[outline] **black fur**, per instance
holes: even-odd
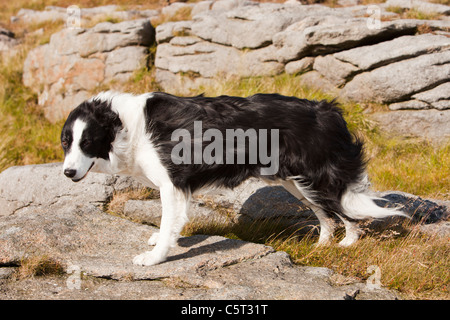
[[[100,158],[107,160],[112,147],[111,145],[115,138],[117,132],[122,128],[122,124],[117,113],[113,112],[109,103],[99,100],[95,100],[91,102],[87,101],[82,103],[70,113],[63,127],[61,135],[61,142],[65,154],[71,148],[73,139],[72,134],[72,130],[75,120],[80,119],[87,122],[87,127],[83,134],[80,146],[83,152],[88,156]]]
[[[185,128],[193,135],[194,121],[202,121],[204,131],[211,128],[219,129],[225,138],[225,129],[279,129],[279,171],[272,176],[263,176],[267,179],[285,179],[289,177],[302,176],[296,180],[302,185],[314,191],[314,199],[326,212],[343,214],[340,203],[342,195],[350,184],[358,182],[365,169],[363,158],[363,144],[349,132],[341,110],[335,102],[319,101],[312,101],[273,94],[259,94],[245,98],[222,96],[214,98],[200,96],[185,98],[162,93],[155,93],[147,102],[145,113],[147,128],[158,151],[163,163],[168,169],[175,186],[185,191],[192,192],[204,186],[211,185],[222,187],[234,188],[247,178],[260,176],[261,163],[253,164],[174,164],[171,159],[171,151],[179,141],[171,141],[171,135],[176,129]]]

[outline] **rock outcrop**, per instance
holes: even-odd
[[[108,5],[90,8],[81,8],[75,5],[67,8],[55,6],[47,6],[43,11],[23,8],[19,10],[15,16],[11,17],[11,22],[15,23],[38,24],[49,22],[63,21],[70,25],[70,18],[72,17],[78,19],[75,23],[75,25],[81,24],[99,19],[106,19],[104,18],[119,20],[129,20],[143,18],[152,18],[156,17],[160,14],[158,10],[121,10],[120,6],[116,5]]]
[[[102,209],[116,191],[141,187],[130,179],[92,173],[82,181],[76,184],[63,176],[60,163],[9,168],[0,174],[0,281],[2,288],[0,295],[1,299],[95,299],[116,298],[179,299],[181,294],[183,299],[394,299],[399,296],[393,291],[382,289],[374,289],[354,280],[345,285],[337,285],[334,281],[335,276],[332,270],[326,268],[300,267],[293,264],[285,252],[276,252],[269,246],[215,236],[197,235],[180,239],[167,261],[157,266],[147,267],[136,266],[131,263],[133,256],[147,250],[146,241],[156,228],[107,214]],[[279,187],[264,187],[258,180],[249,180],[233,191],[220,192],[213,195],[204,195],[196,200],[194,207],[194,215],[219,214],[213,210],[206,210],[204,206],[212,197],[220,207],[235,210],[252,220],[285,218],[296,224],[308,211],[301,203]],[[58,262],[68,275],[34,279],[30,282],[12,282],[8,280],[15,268],[28,259],[41,257]],[[447,207],[409,195],[389,193],[383,196],[394,204],[402,203],[417,215],[418,220],[434,223],[447,216]],[[140,210],[157,211],[161,208],[157,199],[143,202],[134,202],[127,210],[132,212]],[[77,274],[78,288],[71,282]],[[448,225],[445,230],[442,236],[448,236]],[[268,198],[273,206],[267,207]],[[113,279],[122,281],[109,281],[100,279]],[[21,290],[22,286],[27,286],[28,290]]]
[[[13,32],[4,28],[0,27],[0,55],[4,52],[9,50],[19,43],[18,42],[15,38],[15,36]]]
[[[305,84],[315,85],[310,80],[312,74],[331,84],[333,89],[345,98],[357,101],[372,101],[391,104],[391,109],[450,109],[447,86],[450,79],[450,24],[445,20],[424,20],[404,19],[380,21],[378,25],[372,25],[373,18],[364,17],[369,11],[367,6],[336,8],[331,8],[320,5],[301,5],[294,3],[281,4],[226,1],[233,4],[228,10],[216,10],[212,7],[206,10],[195,10],[196,14],[192,20],[160,25],[156,30],[158,46],[155,64],[157,68],[157,79],[164,89],[175,91],[183,87],[187,89],[207,83],[209,79],[219,76],[237,76],[244,77],[279,74],[285,71],[289,73],[304,73]],[[379,19],[385,15],[391,18],[390,13],[383,10],[387,5],[379,5]],[[427,25],[433,33],[418,34],[419,27]],[[449,14],[444,9],[441,14]]]
[[[387,104],[392,111],[408,110],[402,119],[408,119],[409,110],[421,111],[421,117],[432,123],[435,110],[439,110],[446,120],[450,107],[449,87],[450,79],[450,27],[448,6],[419,1],[393,0],[373,6],[351,4],[333,8],[322,5],[304,5],[294,1],[283,3],[264,3],[236,0],[208,1],[193,3],[174,3],[159,10],[134,10],[122,11],[116,6],[80,9],[80,18],[94,21],[97,16],[120,20],[137,19],[116,23],[101,23],[89,29],[67,28],[53,35],[48,43],[31,51],[24,65],[24,83],[38,93],[40,105],[44,108],[46,117],[53,121],[61,119],[80,102],[92,94],[98,87],[109,83],[126,81],[134,70],[145,67],[148,48],[154,41],[154,31],[149,21],[171,21],[157,25],[156,33],[155,79],[163,91],[188,94],[190,89],[213,84],[219,78],[274,76],[285,72],[299,77],[302,83],[356,102],[377,102]],[[67,19],[67,8],[49,7],[42,11],[22,9],[14,21],[47,21],[51,16],[55,19]],[[443,18],[434,20],[402,19],[399,14],[392,12],[394,7],[437,13]],[[417,134],[431,140],[436,138],[426,130],[413,130],[407,134]],[[191,12],[189,20],[175,21],[179,12]],[[444,127],[439,141],[446,141],[450,137]],[[402,127],[413,127],[407,120]]]

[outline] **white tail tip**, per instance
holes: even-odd
[[[374,219],[384,218],[390,216],[402,216],[410,218],[407,214],[398,208],[384,208],[377,205],[374,201],[376,198],[368,195],[364,193],[358,193],[351,190],[347,190],[342,197],[341,202],[342,207],[345,215],[351,218],[361,220],[369,218],[376,218]]]

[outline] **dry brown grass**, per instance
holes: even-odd
[[[125,218],[127,218],[123,215],[125,203],[129,200],[146,200],[155,199],[159,198],[159,191],[144,187],[139,189],[130,189],[114,192],[112,199],[106,204],[105,211],[113,215]]]
[[[53,275],[57,275],[64,274],[64,267],[62,263],[46,255],[41,256],[34,256],[23,259],[13,275],[12,278],[16,280],[21,280],[38,276]]]
[[[370,236],[365,238],[348,248],[342,248],[336,245],[326,246],[314,246],[313,237],[306,237],[300,240],[296,239],[281,240],[276,238],[266,243],[277,249],[288,252],[294,261],[301,265],[327,267],[344,276],[354,278],[364,282],[369,276],[368,267],[374,265],[380,268],[382,286],[398,290],[404,299],[446,299],[450,297],[448,289],[450,276],[450,247],[448,243],[448,239],[425,235],[413,230],[405,237],[395,237],[388,239],[381,239]]]

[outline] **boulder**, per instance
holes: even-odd
[[[9,50],[18,44],[18,42],[15,38],[15,36],[13,32],[4,28],[0,27],[0,54]]]
[[[285,72],[289,74],[297,74],[306,72],[312,70],[312,67],[314,62],[314,58],[312,57],[305,57],[305,58],[287,63],[285,66]]]
[[[168,70],[172,75],[181,74],[187,74],[199,78],[213,78],[220,75],[245,77],[258,76],[269,76],[278,74],[284,71],[284,66],[278,62],[274,56],[275,48],[271,46],[248,52],[242,51],[232,47],[205,41],[197,37],[188,36],[186,37],[174,37],[167,43],[160,43],[156,54],[155,65],[157,68],[156,76],[158,81],[166,91],[175,86],[172,80],[166,81],[161,79]],[[182,83],[174,82],[178,84],[182,87]]]
[[[385,41],[374,45],[359,47],[333,54],[335,58],[352,64],[363,70],[368,70],[383,66],[391,63],[429,53],[444,51],[450,49],[450,38],[442,35],[426,34],[411,36],[403,36],[389,41]]]
[[[368,20],[365,18],[357,18],[349,19],[344,17],[334,16],[326,16],[304,20],[292,25],[284,31],[274,36],[274,43],[279,49],[279,60],[286,62],[302,58],[306,56],[333,53],[358,46],[378,43],[382,41],[390,40],[396,37],[415,33],[417,26],[416,21],[399,20],[382,22],[380,28],[368,28]]]
[[[175,22],[169,22],[156,26],[156,40],[158,44],[169,42],[173,38],[178,35],[182,35],[186,36],[191,35],[191,31],[192,21],[179,21]]]
[[[393,111],[373,114],[371,117],[378,122],[382,128],[393,134],[424,138],[437,144],[449,142],[450,134],[450,112],[437,110],[414,110],[410,111],[400,110],[398,111]]]
[[[300,75],[300,80],[302,84],[302,85],[318,90],[316,89],[321,90],[330,94],[337,95],[339,94],[339,88],[334,85],[331,81],[323,76],[317,71],[313,70],[314,71],[307,72],[304,74]]]
[[[49,8],[43,11],[39,11],[31,9],[22,8],[18,12],[16,16],[12,20],[14,23],[19,21],[27,23],[31,23],[36,24],[48,22],[54,22],[60,20],[64,21],[67,17],[66,11],[56,10]]]
[[[417,93],[427,90],[444,82],[448,81],[450,72],[450,50],[440,52],[427,54],[393,63],[373,70],[356,75],[351,81],[346,84],[341,93],[343,97],[358,101],[372,101],[386,103],[396,102],[405,100]]]
[[[6,212],[4,205],[0,217],[0,298],[5,299],[69,299],[131,298],[144,299],[176,299],[182,295],[184,299],[372,299],[397,299],[396,292],[381,288],[375,291],[359,281],[344,285],[332,285],[333,271],[326,268],[300,267],[293,264],[285,252],[276,252],[269,246],[216,236],[198,235],[180,238],[166,262],[152,267],[135,266],[131,262],[134,256],[149,249],[146,241],[156,228],[129,221],[103,212],[104,201],[116,188],[130,188],[133,182],[126,179],[92,173],[80,182],[74,183],[61,174],[61,163],[10,168],[0,174],[0,199],[16,206],[15,210]],[[56,262],[65,274],[54,276],[50,275],[19,281],[8,279],[16,273],[12,268],[34,259]]]
[[[411,97],[421,102],[425,102],[435,108],[442,110],[446,109],[450,109],[450,82],[446,82],[430,90],[424,91],[416,94]]]
[[[108,22],[100,23],[90,29],[80,29],[66,28],[52,35],[49,43],[38,47],[30,51],[24,63],[23,74],[23,83],[38,94],[39,105],[43,107],[46,118],[55,122],[65,117],[75,107],[90,96],[90,92],[100,85],[105,84],[113,80],[120,82],[128,80],[134,71],[146,65],[148,48],[154,41],[154,30],[148,19],[140,19],[113,24]]]
[[[313,69],[319,72],[323,76],[329,80],[333,85],[337,87],[341,86],[345,84],[349,78],[353,77],[356,73],[360,72],[360,69],[349,63],[343,62],[337,59],[332,55],[328,55],[326,56],[320,56],[316,58],[314,62]]]
[[[371,101],[389,103],[392,110],[433,108],[443,110],[448,108],[448,99],[445,92],[446,87],[439,87],[448,81],[447,55],[450,49],[447,20],[400,19],[383,21],[383,17],[392,18],[393,13],[386,13],[384,5],[378,7],[380,12],[373,13],[373,7],[362,5],[337,8],[331,8],[320,5],[300,5],[294,2],[278,3],[257,3],[249,1],[224,0],[215,2],[203,1],[193,7],[194,14],[192,20],[166,23],[157,27],[157,40],[159,44],[156,55],[156,80],[164,90],[180,94],[187,94],[194,88],[213,85],[217,79],[232,79],[237,77],[272,76],[283,72],[300,75],[302,84],[358,102]],[[380,25],[372,23],[375,18],[379,21]],[[420,99],[412,96],[423,93]],[[419,75],[412,78],[411,72]]]
[[[406,101],[395,103],[390,104],[389,107],[390,110],[412,110],[410,109],[417,110],[423,110],[431,108],[429,107],[431,106],[427,103],[422,101],[416,100],[408,100],[410,101]]]
[[[79,23],[81,27],[85,22],[106,19],[132,20],[138,18],[154,18],[159,15],[159,10],[130,10],[122,11],[118,5],[105,5],[103,6],[88,8],[81,8],[76,6],[72,6],[67,8],[55,6],[47,6],[43,11],[23,8],[18,11],[17,15],[11,18],[11,22],[19,22],[29,24],[40,24],[50,22],[64,21],[69,22],[67,19],[75,13],[75,17],[81,19],[75,23]]]
[[[272,37],[277,33],[283,30],[293,23],[305,18],[310,15],[319,15],[331,10],[323,6],[290,6],[281,4],[269,3],[258,4],[239,6],[231,10],[223,11],[216,10],[203,12],[195,16],[192,28],[193,34],[205,40],[230,46],[240,49],[248,48],[253,49],[263,47],[272,43]],[[246,34],[245,38],[241,34]]]
[[[83,180],[83,183],[74,183],[63,175],[61,162],[52,164],[33,165],[8,168],[0,174],[0,201],[2,209],[0,212],[0,216],[11,216],[23,209],[38,207],[45,207],[50,208],[63,206],[72,202],[97,205],[106,203],[112,196],[114,192],[137,186],[136,182],[128,178],[91,173]]]
[[[418,0],[387,0],[385,4],[387,8],[388,7],[397,7],[405,9],[415,9],[421,12],[428,13],[440,14],[449,15],[450,13],[450,6],[442,4],[434,3],[426,1]]]

